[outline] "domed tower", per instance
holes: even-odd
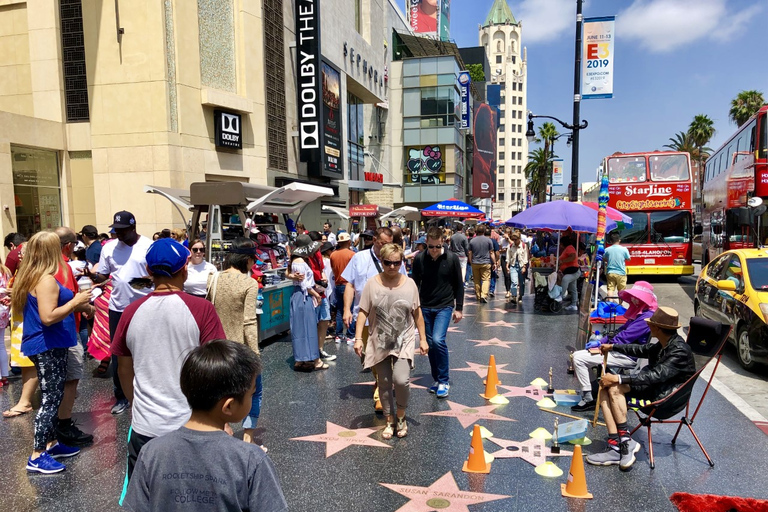
[[[522,44],[522,23],[516,20],[506,0],[495,0],[485,21],[479,28],[479,42],[484,47],[491,71],[491,76],[488,80],[488,85],[499,85],[501,94],[499,128],[497,135],[497,171],[496,196],[493,208],[493,218],[507,219],[525,208],[527,190],[524,169],[528,160],[528,143],[525,136],[527,117],[527,60],[526,51]]]

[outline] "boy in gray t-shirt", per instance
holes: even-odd
[[[224,432],[225,424],[242,421],[249,414],[256,378],[261,370],[259,356],[246,346],[229,340],[215,340],[192,350],[183,365],[180,380],[181,388],[192,410],[190,420],[180,429],[149,441],[140,452],[123,505],[129,511],[146,512],[257,510],[261,512],[280,512],[288,510],[273,464],[260,447],[232,437]]]

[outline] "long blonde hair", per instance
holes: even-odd
[[[12,309],[18,314],[22,313],[27,301],[28,294],[36,288],[42,278],[47,275],[54,275],[63,261],[61,250],[61,243],[59,238],[53,231],[41,231],[32,236],[24,245],[24,255],[13,285],[11,303]]]

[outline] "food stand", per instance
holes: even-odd
[[[259,315],[259,339],[262,340],[287,331],[290,327],[290,298],[293,282],[286,279],[287,255],[285,248],[288,242],[288,236],[279,230],[280,220],[278,216],[298,213],[297,220],[308,204],[321,197],[334,195],[332,189],[303,183],[292,183],[279,188],[240,182],[200,182],[191,184],[189,191],[147,186],[145,192],[156,193],[170,200],[184,218],[182,208],[191,212],[191,219],[187,225],[189,240],[201,237],[201,216],[207,214],[206,239],[206,259],[220,270],[233,240],[241,236],[253,238],[257,245],[257,256],[263,263],[263,313]]]

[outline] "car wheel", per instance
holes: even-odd
[[[744,369],[751,370],[755,368],[756,364],[753,359],[751,354],[751,350],[747,328],[743,326],[739,328],[737,336],[737,341],[736,345],[739,362]]]

